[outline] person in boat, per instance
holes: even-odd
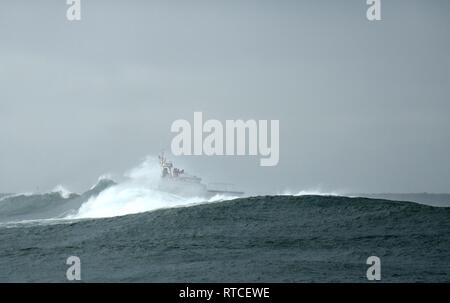
[[[180,175],[184,174],[184,169],[182,169],[174,168],[173,171],[173,176],[176,177],[180,176]]]

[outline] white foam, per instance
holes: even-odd
[[[313,195],[322,196],[340,196],[340,194],[336,192],[333,192],[323,191],[319,189],[310,189],[306,190],[294,191],[287,190],[280,194],[281,195],[301,196]]]
[[[67,189],[63,186],[62,185],[58,185],[49,193],[59,193],[62,198],[64,199],[68,199],[73,193]]]
[[[105,175],[101,175],[98,179],[96,183],[90,187],[90,190],[92,190],[98,186],[102,181],[109,180],[113,180],[113,176],[110,174],[103,174]]]
[[[82,205],[77,214],[67,217],[68,219],[83,218],[96,218],[120,216],[139,213],[164,208],[188,206],[195,205],[201,203],[208,203],[222,201],[237,198],[221,195],[217,195],[209,199],[198,197],[180,197],[157,189],[160,178],[160,171],[157,158],[152,157],[148,157],[145,161],[125,174],[125,181],[119,184],[110,187],[103,191],[97,196],[90,199]]]

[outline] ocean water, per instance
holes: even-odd
[[[125,189],[109,180],[103,180],[89,191],[81,195],[61,192],[24,195],[7,195],[0,198],[0,282],[66,282],[66,261],[69,256],[78,256],[81,261],[81,278],[83,282],[366,282],[366,261],[369,256],[378,256],[381,260],[381,282],[450,282],[450,208],[428,206],[415,203],[373,199],[310,195],[294,196],[266,196],[204,201],[197,199],[182,201],[177,198],[143,190],[128,184]],[[162,204],[167,199],[170,203]]]

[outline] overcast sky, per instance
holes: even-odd
[[[6,0],[0,4],[0,192],[18,192],[50,189],[60,183],[77,192],[89,188],[103,173],[120,173],[139,163],[146,155],[157,155],[163,148],[170,153],[171,125],[175,119],[193,120],[193,111],[202,111],[206,119],[280,119],[280,161],[277,167],[259,167],[259,157],[184,157],[174,160],[208,181],[234,182],[247,191],[269,192],[320,189],[324,191],[369,192],[450,192],[450,0],[382,0],[382,22],[367,22],[365,0],[327,1],[246,1],[183,0],[145,1],[82,0],[82,21],[67,22],[65,0],[39,1]]]

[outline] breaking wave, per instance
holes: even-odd
[[[178,207],[229,200],[237,197],[222,195],[207,198],[199,196],[183,197],[163,191],[157,189],[160,181],[160,170],[157,158],[148,156],[141,164],[125,173],[122,182],[118,183],[112,181],[110,175],[104,175],[99,178],[98,182],[86,192],[80,195],[67,190],[64,186],[59,185],[49,192],[37,194],[10,194],[0,198],[0,222],[33,222],[37,220],[62,219],[77,219],[113,217],[139,213],[163,208]]]
[[[236,198],[228,196],[218,195],[208,199],[201,197],[182,197],[166,192],[158,190],[158,184],[160,180],[160,172],[157,159],[152,157],[148,157],[145,161],[125,174],[126,180],[103,191],[97,196],[91,198],[86,202],[82,206],[76,214],[67,218],[91,218],[112,217],[138,213],[164,208],[187,206],[207,202],[213,202],[226,200]]]
[[[60,194],[60,195],[63,199],[67,199],[71,197],[70,196],[74,194],[74,193],[65,188],[63,185],[58,185],[50,192],[52,193],[56,193]]]
[[[365,281],[365,265],[368,256],[377,255],[390,265],[383,273],[383,282],[449,282],[450,238],[450,208],[429,206],[413,203],[355,197],[341,197],[338,193],[315,190],[285,192],[275,196],[243,197],[216,196],[209,199],[199,197],[182,197],[158,190],[159,170],[156,159],[148,157],[142,164],[124,174],[122,182],[116,183],[107,176],[102,176],[94,186],[82,194],[72,193],[61,186],[47,193],[33,194],[0,194],[0,268],[8,268],[0,273],[0,282],[64,282],[66,268],[61,267],[69,255],[80,256],[90,264],[83,273],[83,281],[91,282],[187,282],[224,282],[228,281],[283,282],[356,282]],[[440,202],[443,197],[435,196]],[[85,218],[106,218],[92,220]]]
[[[324,191],[320,189],[309,189],[305,190],[301,190],[297,191],[290,190],[286,190],[281,193],[277,195],[284,196],[308,196],[312,195],[317,196],[343,196],[343,195],[337,192],[333,191],[332,192],[328,191]]]
[[[193,205],[231,200],[239,198],[235,196],[217,195],[212,197],[190,196],[180,196],[164,191],[158,190],[160,179],[160,169],[156,157],[147,157],[141,164],[125,173],[119,183],[112,181],[110,175],[104,175],[99,178],[97,183],[84,193],[80,194],[71,192],[63,186],[59,185],[49,192],[41,193],[6,194],[0,195],[0,224],[15,222],[35,223],[40,220],[44,222],[57,221],[113,217],[152,211],[165,208],[184,207]],[[335,191],[326,191],[316,188],[308,190],[296,191],[291,190],[276,194],[280,196],[292,196],[296,197],[309,196],[328,196],[332,197],[345,196]],[[392,197],[380,197],[392,200],[396,198],[401,199],[397,196]]]

